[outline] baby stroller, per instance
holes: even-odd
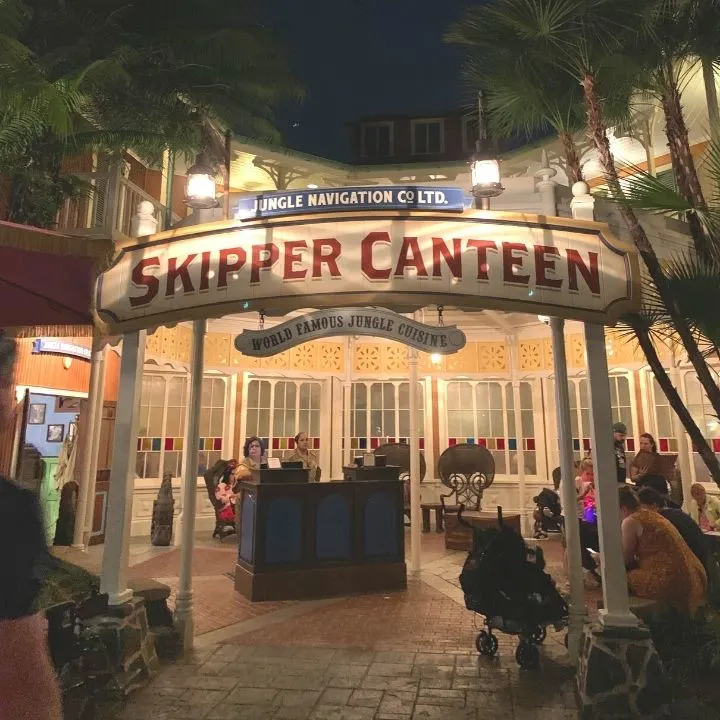
[[[541,491],[533,500],[536,504],[534,515],[535,520],[534,533],[535,539],[547,538],[549,533],[558,533],[562,532],[562,509],[559,496],[555,491],[546,488]]]
[[[466,560],[460,578],[467,608],[485,617],[485,627],[476,637],[476,648],[481,655],[494,656],[498,649],[498,641],[492,630],[519,636],[515,657],[519,667],[526,669],[536,669],[539,665],[540,654],[538,647],[546,639],[547,625],[553,625],[557,631],[568,626],[568,606],[556,588],[553,579],[544,571],[545,563],[541,548],[530,550],[520,535],[503,524],[502,509],[498,507],[498,530],[484,531],[473,527],[473,547]],[[458,522],[472,528],[462,517],[463,505],[458,509]]]

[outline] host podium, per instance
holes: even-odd
[[[306,470],[277,470],[253,473],[253,481],[240,482],[238,499],[239,545],[234,589],[252,601],[307,599],[359,593],[406,589],[406,571],[404,550],[403,485],[398,478],[399,468],[383,468],[378,480],[366,471],[362,480],[317,483],[299,482],[297,473],[308,474]]]

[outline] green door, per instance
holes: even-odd
[[[48,544],[52,544],[55,535],[56,525],[59,513],[60,492],[56,489],[56,481],[55,476],[57,468],[60,459],[56,457],[46,458],[42,458],[45,464],[45,471],[40,484],[39,495],[39,501],[43,516],[46,538]]]

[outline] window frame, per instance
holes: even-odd
[[[477,117],[471,114],[462,116],[462,127],[463,149],[463,153],[472,154],[475,150],[477,137],[470,142],[468,135],[469,131],[469,125],[474,122],[477,123]]]
[[[135,465],[136,479],[144,481],[160,481],[166,472],[165,461],[165,453],[180,453],[180,472],[172,476],[179,478],[184,474],[183,462],[185,455],[185,444],[187,429],[187,415],[190,392],[190,375],[171,371],[151,370],[144,369],[141,384],[146,376],[162,378],[164,386],[163,414],[160,438],[160,450],[154,450],[138,449],[138,440],[154,437],[139,434],[139,427],[135,451]],[[203,381],[220,379],[224,384],[223,401],[223,417],[221,437],[223,442],[221,450],[207,449],[199,449],[199,458],[204,453],[219,453],[221,458],[223,453],[229,450],[229,439],[232,429],[228,409],[231,405],[231,396],[233,385],[231,376],[211,372],[203,374]],[[179,406],[183,414],[183,418],[181,422],[181,436],[167,435],[167,422],[170,409],[168,403],[171,381],[178,378],[185,380],[184,396],[185,406]],[[145,453],[157,452],[160,454],[157,477],[137,474],[138,455]],[[182,447],[178,449],[166,449],[166,439],[182,436],[183,442]],[[144,471],[147,466],[147,459],[144,459]],[[218,407],[212,405],[212,394],[210,410]],[[201,394],[201,412],[204,408]]]
[[[376,160],[380,161],[386,159],[394,158],[394,122],[390,121],[378,121],[376,122],[363,123],[361,126],[361,158],[367,160]],[[377,152],[371,156],[368,152],[367,130],[387,127],[389,132],[389,152],[387,156],[382,156]],[[376,141],[376,148],[379,144]]]
[[[504,468],[503,473],[496,469],[496,476],[511,477],[518,475],[520,455],[522,451],[526,478],[538,478],[542,471],[542,442],[539,435],[543,430],[537,427],[536,408],[535,381],[531,378],[523,378],[518,381],[522,385],[527,385],[530,394],[531,408],[519,407],[519,413],[515,410],[513,381],[505,377],[482,377],[478,378],[458,377],[449,377],[443,381],[443,398],[441,406],[445,412],[441,422],[441,441],[451,447],[449,440],[454,437],[463,441],[472,436],[476,443],[479,438],[483,437],[479,432],[478,386],[483,384],[488,385],[488,396],[490,396],[489,384],[497,384],[500,389],[501,408],[488,408],[489,411],[502,412],[504,448],[486,447],[498,463],[497,453],[502,453]],[[455,435],[451,434],[449,398],[450,385],[464,383],[471,385],[472,391],[473,435]],[[533,434],[530,438],[525,436],[523,418],[528,412],[532,418]],[[534,454],[535,473],[528,471],[525,453]],[[518,465],[514,468],[511,460],[511,453],[516,453]],[[516,439],[516,449],[510,449],[510,439]],[[514,435],[510,435],[511,415]],[[493,441],[501,436],[495,435]]]
[[[411,156],[433,156],[442,155],[445,151],[445,118],[421,118],[411,120]],[[439,149],[435,151],[429,150],[425,152],[419,152],[416,147],[417,143],[417,131],[419,126],[426,125],[426,126],[436,124],[439,126]],[[429,148],[429,138],[427,138],[428,143]]]

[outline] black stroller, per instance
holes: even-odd
[[[541,548],[529,549],[520,535],[504,525],[502,518],[502,509],[498,507],[498,530],[473,529],[473,548],[465,562],[460,578],[467,608],[485,617],[485,627],[476,637],[476,648],[481,655],[494,656],[498,649],[498,641],[492,630],[519,636],[520,640],[515,655],[518,665],[525,669],[536,669],[539,665],[540,654],[538,647],[545,640],[549,624],[559,631],[568,625],[568,606],[556,588],[553,579],[544,571],[545,563]],[[472,527],[462,517],[463,505],[458,511],[458,519],[461,524]]]

